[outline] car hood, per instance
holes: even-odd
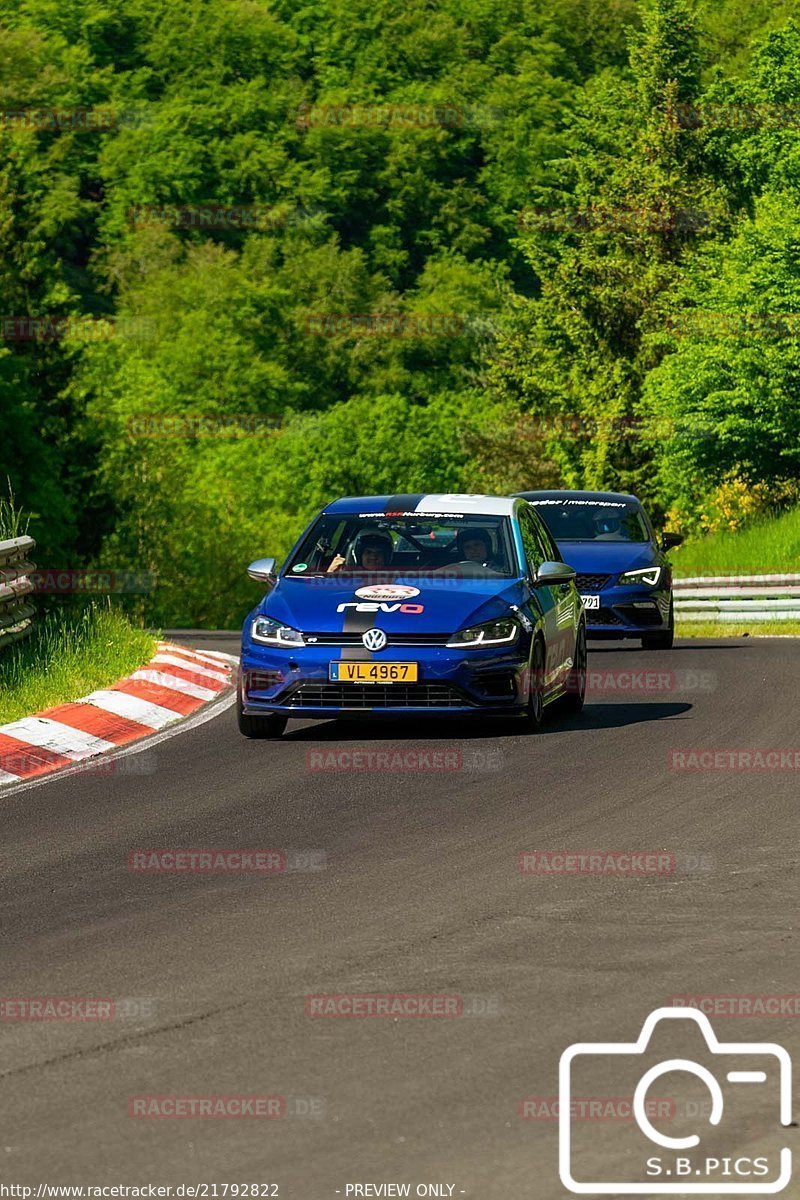
[[[604,573],[613,574],[649,566],[660,562],[657,551],[651,543],[638,543],[607,541],[565,541],[557,544],[564,561],[579,573]]]
[[[527,591],[521,580],[501,579],[450,578],[421,580],[408,576],[385,582],[418,589],[418,594],[401,598],[376,601],[357,596],[355,590],[370,586],[357,580],[341,583],[328,577],[301,579],[281,578],[256,611],[258,615],[267,615],[302,631],[323,633],[340,632],[356,618],[361,628],[376,626],[389,633],[452,633],[471,624],[505,615],[512,604],[521,605]],[[378,610],[358,609],[355,604],[377,604]],[[340,611],[340,605],[349,605]],[[409,606],[403,612],[401,605]]]

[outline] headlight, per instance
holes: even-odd
[[[651,587],[656,585],[659,581],[662,569],[659,565],[635,570],[623,573],[619,578],[618,584],[622,585],[639,584],[643,584]]]
[[[464,648],[472,646],[487,646],[511,643],[518,637],[519,626],[513,618],[501,618],[501,619],[484,623],[464,629],[455,634],[446,646],[453,648]]]
[[[251,630],[252,639],[257,643],[274,646],[295,647],[305,645],[302,632],[268,617],[261,616],[256,618],[253,622]]]

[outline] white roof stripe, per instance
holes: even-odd
[[[0,784],[12,782],[18,783],[24,777],[7,772],[3,770],[0,770]]]
[[[455,513],[479,516],[499,515],[511,516],[515,501],[511,498],[498,497],[479,494],[432,494],[424,497],[417,505],[415,511],[421,513]]]
[[[115,744],[73,727],[45,717],[29,717],[11,723],[0,728],[0,732],[35,746],[45,748],[73,760],[79,761],[85,758],[117,748]]]

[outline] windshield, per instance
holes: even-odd
[[[571,498],[537,498],[529,500],[545,523],[556,541],[608,541],[641,543],[650,541],[650,535],[642,510],[638,504],[628,501],[616,500]]]
[[[512,576],[517,574],[509,519],[505,517],[449,514],[387,517],[369,514],[324,515],[315,523],[286,567],[285,577],[334,576],[373,574],[387,576],[447,573],[473,577]]]

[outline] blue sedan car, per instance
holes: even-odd
[[[249,576],[268,585],[267,595],[244,621],[238,701],[238,727],[246,738],[280,737],[289,718],[501,714],[519,714],[531,730],[539,727],[545,705],[559,699],[574,713],[583,707],[586,669],[586,630],[574,571],[560,560],[554,543],[535,510],[523,500],[475,495],[413,495],[342,498],[327,506],[303,534],[278,571],[274,559],[261,559],[250,565]]]
[[[576,569],[578,587],[586,610],[589,639],[638,638],[645,649],[671,649],[674,637],[672,573],[665,551],[683,542],[680,535],[666,532],[659,540],[642,505],[634,495],[609,492],[547,490],[518,493],[540,514],[558,545],[560,556]]]

